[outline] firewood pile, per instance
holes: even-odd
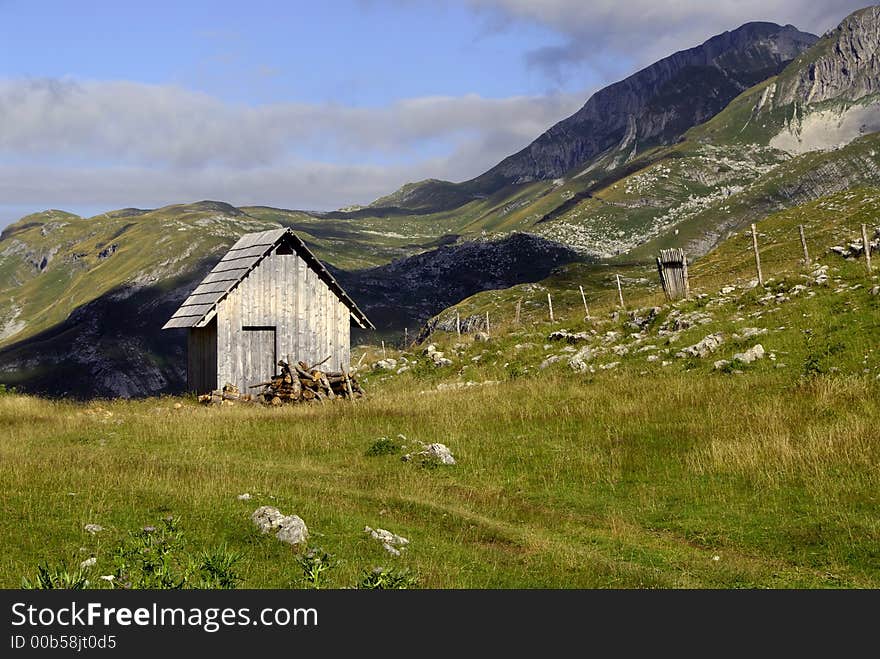
[[[341,371],[324,371],[319,368],[326,360],[311,367],[301,361],[292,365],[282,359],[278,364],[280,372],[268,381],[252,385],[249,389],[261,389],[257,394],[241,394],[235,385],[227,384],[222,389],[199,397],[200,401],[206,404],[228,405],[237,402],[261,403],[276,406],[284,404],[302,402],[322,402],[339,398],[353,399],[363,397],[365,393],[354,374]]]
[[[364,392],[354,375],[340,371],[320,371],[320,363],[312,367],[301,361],[292,365],[281,359],[278,363],[281,372],[269,381],[252,386],[251,388],[263,388],[257,397],[267,404],[278,405],[291,402],[332,400],[338,398],[349,398],[364,397]]]

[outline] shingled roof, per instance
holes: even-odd
[[[197,327],[204,327],[216,315],[218,303],[230,293],[286,236],[290,238],[294,250],[349,309],[351,316],[360,327],[366,329],[375,329],[373,324],[346,293],[327,269],[296,234],[287,227],[262,232],[246,234],[241,237],[188,297],[162,329]]]

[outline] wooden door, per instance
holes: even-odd
[[[276,372],[276,328],[272,326],[243,326],[242,364],[245,383],[246,387],[268,381]]]

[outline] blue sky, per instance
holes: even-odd
[[[383,105],[390,99],[475,92],[490,97],[544,93],[559,83],[521,64],[522,52],[558,41],[558,35],[548,27],[455,3],[423,3],[363,1],[336,1],[327,3],[275,2],[166,2],[132,3],[116,2],[9,2],[0,4],[4,15],[0,30],[5,52],[4,69],[8,75],[124,80],[176,85],[208,93],[230,102],[253,104],[290,100],[365,106]],[[565,86],[577,91],[594,81],[589,73],[567,79]]]
[[[300,208],[326,209],[370,201],[408,181],[431,177],[462,181],[480,173],[580,107],[592,91],[666,55],[750,20],[770,20],[821,33],[863,3],[733,0],[672,2],[584,0],[373,0],[320,2],[52,2],[0,0],[0,226],[28,212],[54,207],[88,215],[123,206],[151,207],[208,198]]]

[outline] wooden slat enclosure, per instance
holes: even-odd
[[[365,329],[374,327],[324,266],[289,228],[243,235],[182,304],[163,328],[189,327],[187,375],[189,389],[198,393],[206,393],[230,383],[244,392],[252,385],[269,380],[277,371],[277,363],[280,358],[314,364],[329,358],[329,364],[339,371],[348,371],[350,364],[350,324],[352,319]]]
[[[684,250],[679,248],[661,250],[657,260],[657,264],[661,285],[668,300],[672,301],[689,297],[690,292],[687,268],[687,259]]]

